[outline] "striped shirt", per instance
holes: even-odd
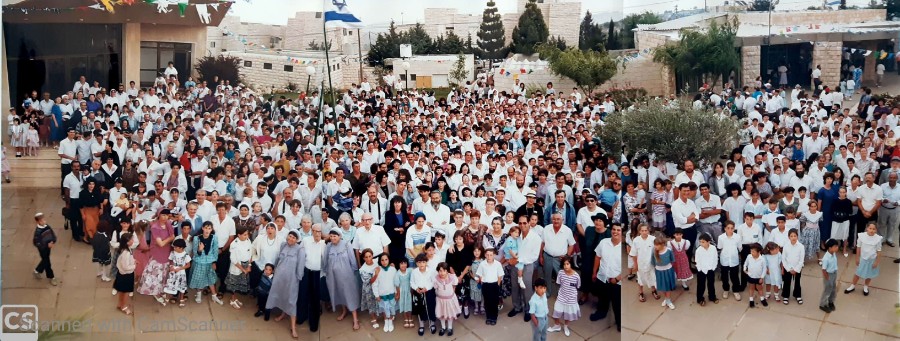
[[[557,301],[566,304],[577,304],[577,290],[581,284],[581,277],[576,273],[569,275],[562,271],[558,274],[556,282],[559,286]]]

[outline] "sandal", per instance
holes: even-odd
[[[128,306],[127,306],[120,308],[120,312],[121,311],[126,315],[132,315],[132,313]]]
[[[659,293],[658,295],[657,291],[654,291],[651,293],[655,300],[659,300],[660,298]]]
[[[796,299],[798,304],[801,305],[803,304],[803,299],[799,297],[797,298]]]
[[[785,297],[784,297],[782,301],[782,302],[784,305],[788,305],[789,303],[789,298]]]
[[[639,301],[642,302],[646,302],[646,299],[644,294],[643,293],[639,293]]]
[[[380,326],[377,320],[373,320],[369,322],[372,323],[372,327],[375,329],[378,329]]]

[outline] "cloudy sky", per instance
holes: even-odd
[[[465,13],[479,14],[483,12],[486,0],[459,0],[455,1],[437,0],[348,0],[349,7],[365,22],[377,25],[387,23],[391,21],[411,23],[424,20],[423,12],[424,8],[445,7],[454,7]],[[297,11],[322,11],[323,2],[319,0],[238,0],[233,6],[233,14],[240,16],[242,21],[275,24],[286,24],[288,18],[293,16]],[[573,2],[582,2],[582,12],[589,10],[593,13],[604,13],[599,16],[608,20],[615,13],[622,13],[622,0],[567,0]],[[516,11],[516,0],[496,0],[498,9],[501,13],[512,12]],[[622,15],[616,15],[616,20]]]

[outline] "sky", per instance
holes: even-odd
[[[727,1],[721,0],[624,0],[625,2],[623,9],[625,15],[650,11],[655,12],[674,11],[676,4],[679,10],[698,8],[703,8],[705,3],[708,6],[722,6]],[[776,10],[796,10],[805,9],[811,6],[822,6],[823,0],[780,0],[780,3],[776,5]],[[847,0],[847,5],[863,7],[869,5],[869,0]],[[730,0],[729,3],[734,3],[736,0]],[[746,2],[752,2],[752,0],[743,0]],[[827,2],[832,2],[835,0],[827,0]]]
[[[428,8],[458,8],[461,13],[481,14],[485,7],[486,0],[459,0],[455,1],[439,0],[348,0],[348,5],[355,14],[364,22],[386,27],[392,19],[399,23],[403,22],[407,23],[420,22],[424,20],[423,9]],[[321,11],[323,6],[321,0],[237,0],[232,9],[232,14],[240,17],[242,21],[260,23],[284,25],[297,11]],[[582,11],[581,16],[588,10],[603,15],[594,15],[595,20],[599,17],[606,21],[615,13],[622,13],[622,0],[568,0],[567,2],[582,2]],[[516,8],[516,0],[495,0],[500,13],[514,12]],[[617,14],[614,19],[618,19],[622,16]]]

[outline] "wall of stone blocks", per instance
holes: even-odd
[[[647,56],[627,63],[619,68],[615,76],[601,86],[600,91],[607,91],[613,89],[644,87],[650,96],[661,96],[671,93],[674,88],[674,79],[669,79],[669,73],[663,65],[653,62],[651,58]],[[510,91],[514,85],[516,77],[528,87],[538,85],[544,88],[548,82],[552,82],[557,90],[567,95],[571,93],[572,88],[576,86],[575,82],[568,78],[556,76],[548,69],[536,69],[529,74],[494,75],[495,87],[502,91]]]
[[[243,81],[257,92],[266,93],[271,92],[273,87],[277,90],[285,89],[290,82],[299,86],[301,90],[305,90],[308,76],[305,71],[307,65],[293,64],[285,56],[253,53],[233,52],[227,52],[223,55],[235,56],[253,64],[249,67],[242,67],[240,71]],[[331,64],[335,70],[331,70],[332,85],[336,88],[348,88],[349,83],[345,84],[345,73],[349,73],[355,80],[358,76],[358,64],[343,62],[338,58],[332,57]],[[316,69],[316,74],[311,79],[311,88],[318,88],[324,79],[326,88],[328,85],[325,59],[303,59],[318,61],[313,65]],[[289,72],[284,70],[285,65],[293,65],[293,71]],[[264,69],[264,63],[272,63],[272,69]]]
[[[760,76],[761,46],[741,46],[741,62],[742,66],[741,73],[742,80],[741,84],[746,85],[753,85],[756,77]]]
[[[831,87],[837,86],[840,81],[840,71],[843,42],[816,42],[813,48],[813,64],[821,66],[822,73],[821,78],[822,83]]]
[[[802,25],[830,23],[832,24],[853,23],[879,21],[884,21],[886,17],[886,9],[861,9],[857,10],[826,11],[820,10],[781,12],[783,11],[772,12],[771,19],[771,25],[776,26]],[[746,12],[738,14],[738,20],[742,23],[769,24],[769,12]]]

